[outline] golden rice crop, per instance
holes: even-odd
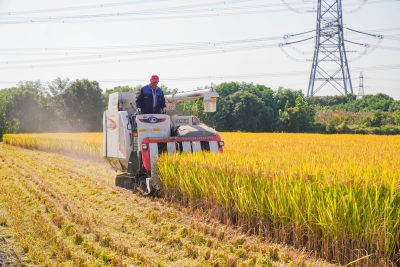
[[[400,250],[400,155],[400,136],[323,135],[301,134],[256,134],[224,133],[223,137],[226,147],[224,154],[212,154],[204,153],[164,156],[160,158],[158,165],[160,177],[169,196],[193,205],[207,207],[223,219],[262,233],[273,239],[317,251],[326,259],[336,262],[346,263],[364,256],[368,256],[364,263],[372,265],[392,264],[399,259]]]
[[[160,178],[164,185],[166,196],[199,207],[207,208],[217,216],[226,221],[240,225],[252,231],[258,232],[276,241],[288,243],[317,252],[323,257],[331,261],[345,263],[367,256],[361,264],[377,265],[394,264],[400,259],[400,169],[400,136],[330,135],[300,134],[238,133],[222,133],[222,139],[226,142],[224,154],[199,153],[182,155],[178,154],[160,157],[158,164]],[[33,148],[57,151],[71,151],[101,156],[101,134],[49,134],[45,135],[4,135],[4,141],[10,143]]]
[[[8,144],[19,146],[26,148],[67,153],[75,153],[81,155],[88,155],[94,157],[102,157],[102,144],[103,140],[102,133],[73,133],[75,134],[67,133],[42,133],[38,134],[4,134],[3,141]]]

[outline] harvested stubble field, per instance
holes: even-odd
[[[163,199],[146,198],[114,186],[115,172],[109,169],[104,163],[79,159],[52,153],[25,149],[0,143],[0,266],[18,264],[46,266],[192,266],[274,266],[327,266],[325,262],[317,260],[306,253],[281,245],[272,244],[265,241],[261,237],[249,235],[240,230],[212,219],[206,212],[191,209]]]
[[[361,258],[355,265],[388,266],[399,264],[400,246],[400,160],[400,136],[319,135],[303,134],[259,134],[223,133],[222,137],[226,145],[224,154],[201,153],[182,155],[164,155],[160,158],[158,166],[160,178],[165,187],[164,198],[196,209],[206,211],[208,215],[230,224],[238,225],[244,230],[262,235],[270,240],[289,244],[312,251],[333,263],[348,263]],[[30,147],[21,135],[6,136],[3,141]],[[50,149],[39,142],[34,142],[37,149]],[[101,149],[101,138],[97,135],[89,141],[96,140]],[[49,142],[60,142],[54,135]],[[81,141],[85,141],[85,136],[77,137]]]

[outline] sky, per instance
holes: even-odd
[[[21,81],[40,80],[44,83],[60,78],[97,80],[103,89],[126,85],[134,86],[147,84],[152,74],[160,75],[160,83],[180,91],[186,91],[226,81],[251,82],[268,86],[275,90],[282,87],[300,90],[307,94],[312,58],[315,45],[313,37],[316,26],[316,0],[205,0],[201,1],[187,0],[101,0],[97,1],[91,0],[0,0],[0,88],[9,88]],[[346,46],[354,94],[359,93],[360,75],[362,71],[365,94],[385,93],[400,100],[400,0],[345,0],[343,4],[343,22],[345,27],[372,34],[382,34],[383,39],[346,30],[344,39],[361,44],[368,44],[369,48],[347,42]],[[340,93],[333,88],[326,85],[316,95],[336,95]],[[279,43],[308,39],[312,39],[295,45],[280,47]],[[298,33],[312,31],[306,34],[283,39],[285,35]]]

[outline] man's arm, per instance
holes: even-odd
[[[163,92],[162,91],[161,89],[162,95],[161,104],[160,108],[161,106],[161,109],[166,109],[165,97]]]
[[[142,109],[143,101],[143,87],[139,92],[136,99],[136,108],[138,108]]]

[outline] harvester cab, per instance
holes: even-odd
[[[201,123],[197,117],[193,116],[158,114],[137,114],[136,105],[136,92],[116,92],[109,95],[108,109],[103,113],[103,156],[115,170],[123,172],[116,177],[116,185],[132,191],[138,190],[144,195],[155,194],[161,187],[154,165],[160,153],[190,153],[202,151],[208,151],[217,153],[222,152],[224,144],[219,135],[215,130]],[[174,110],[177,102],[199,99],[203,99],[205,112],[216,112],[216,99],[220,96],[212,89],[194,91],[174,94],[165,96],[168,110]]]

